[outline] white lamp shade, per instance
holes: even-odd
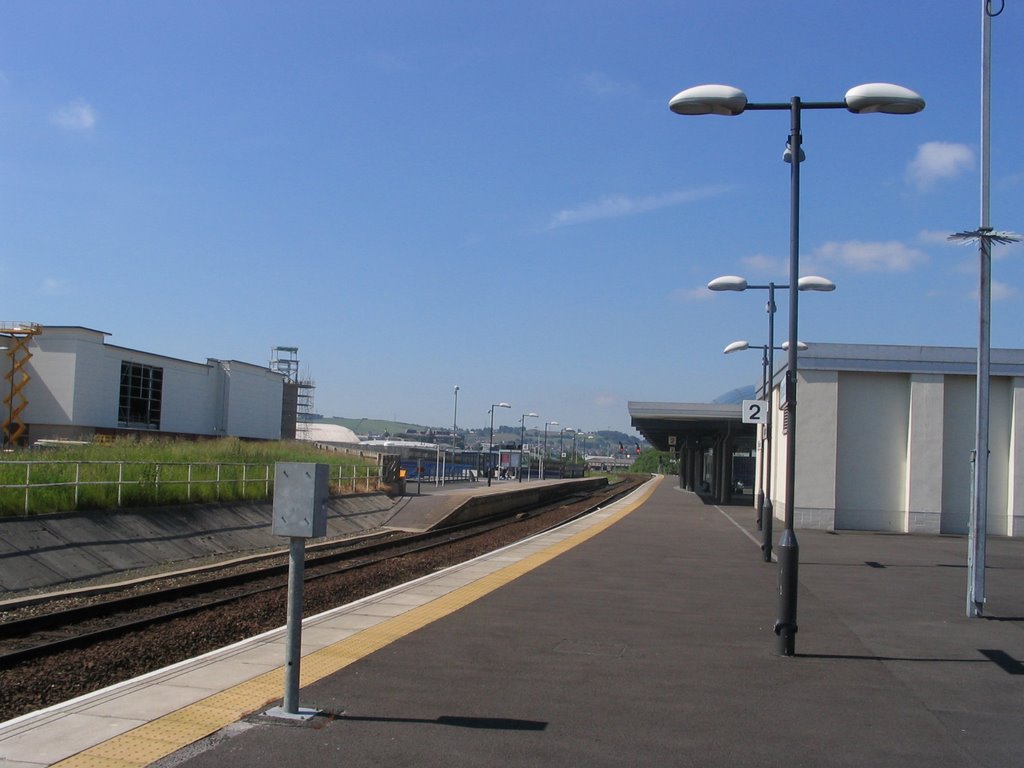
[[[887,83],[869,83],[857,86],[848,90],[845,96],[845,102],[849,111],[860,114],[876,112],[891,114],[912,114],[922,111],[925,107],[925,101],[919,94],[905,87]]]
[[[735,341],[729,344],[724,348],[723,352],[727,354],[748,349],[750,344],[745,340],[738,340],[740,341]]]
[[[707,284],[708,289],[715,291],[742,291],[746,290],[748,284],[746,279],[742,277],[733,275],[726,275],[714,279]]]
[[[799,278],[798,283],[798,289],[802,291],[820,291],[824,292],[833,291],[837,288],[832,281],[824,277],[811,275]]]
[[[695,115],[716,114],[729,116],[742,114],[747,104],[747,96],[743,91],[731,86],[711,84],[697,86],[684,90],[675,95],[669,102],[670,109],[677,114],[686,115]]]

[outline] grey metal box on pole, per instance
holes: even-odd
[[[329,495],[329,468],[327,464],[280,462],[275,465],[275,481],[273,507],[273,535],[306,538],[318,538],[326,535],[326,512],[325,505]]]
[[[281,462],[276,464],[272,530],[274,534],[289,537],[289,563],[285,687],[282,707],[273,707],[265,713],[274,717],[306,719],[315,715],[318,711],[299,708],[299,677],[301,658],[301,641],[305,539],[326,536],[326,505],[329,495],[329,468],[327,464]]]

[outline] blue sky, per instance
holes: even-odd
[[[0,29],[0,317],[55,325],[81,325],[108,331],[109,343],[200,361],[210,356],[266,364],[275,345],[298,346],[303,371],[316,381],[316,409],[324,414],[451,424],[455,384],[459,384],[459,425],[485,425],[491,403],[510,402],[497,421],[516,424],[525,411],[580,429],[629,429],[627,400],[705,401],[760,378],[759,353],[721,354],[733,339],[764,343],[764,293],[712,294],[703,286],[721,274],[740,274],[757,283],[788,280],[789,168],[780,158],[789,127],[785,112],[749,112],[736,118],[676,116],[667,100],[691,84],[724,83],[742,88],[752,101],[840,101],[848,87],[874,81],[899,83],[923,94],[929,106],[915,116],[854,115],[841,109],[803,114],[801,273],[828,275],[839,290],[802,296],[800,337],[806,341],[975,346],[977,335],[977,249],[947,244],[945,235],[979,226],[981,0],[831,3],[803,1],[543,2],[44,2],[7,0]],[[993,22],[992,223],[996,229],[1024,232],[1024,52],[1024,5],[1011,1]],[[998,247],[994,267],[992,346],[1024,347],[1024,245]],[[785,311],[776,316],[779,339],[786,335]]]

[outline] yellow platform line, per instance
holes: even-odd
[[[266,707],[282,697],[284,686],[284,668],[280,667],[145,724],[53,764],[53,768],[142,768]],[[422,605],[303,657],[300,668],[300,686],[307,686],[338,671],[401,638],[466,606],[599,534],[641,506],[650,496],[660,482],[660,477],[647,485],[636,497],[602,521],[541,551]]]

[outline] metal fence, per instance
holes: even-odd
[[[85,507],[186,503],[195,501],[242,500],[264,500],[272,497],[274,480],[274,464],[101,461],[2,461],[0,465],[0,513],[69,511]],[[354,493],[376,491],[380,484],[380,467],[340,465],[331,469],[332,491]]]

